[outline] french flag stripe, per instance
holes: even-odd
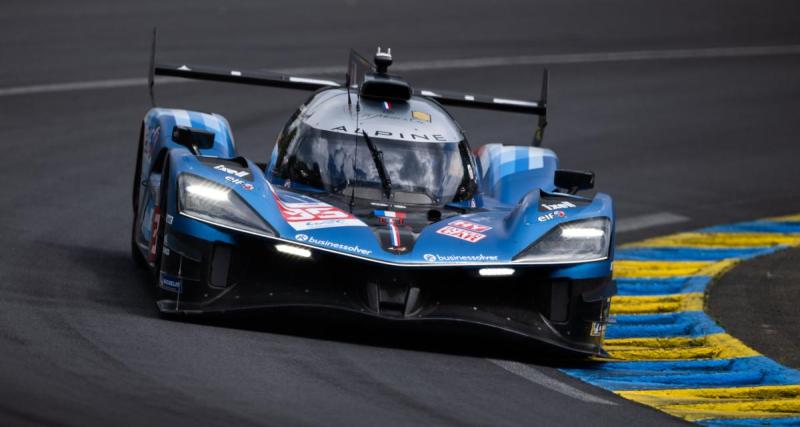
[[[374,213],[376,216],[381,217],[392,218],[396,218],[400,219],[405,218],[405,213],[403,212],[385,211],[379,210],[375,210]]]
[[[394,222],[395,221],[390,220],[388,224],[388,225],[390,229],[390,233],[392,244],[392,246],[400,246],[400,237],[399,230],[397,226]]]

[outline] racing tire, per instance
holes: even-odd
[[[155,284],[157,289],[160,290],[160,274],[161,268],[165,228],[165,222],[163,218],[166,214],[167,210],[167,198],[169,175],[169,157],[168,155],[164,160],[161,172],[161,180],[160,185],[158,207],[161,212],[162,217],[159,221],[155,244],[154,270],[155,276]]]
[[[137,147],[137,159],[133,178],[132,193],[132,203],[133,213],[131,231],[131,255],[135,265],[139,268],[145,269],[148,264],[136,241],[137,223],[137,218],[139,213],[138,206],[139,193],[141,185],[140,180],[141,180],[142,162],[144,123],[140,129],[139,141]]]
[[[168,197],[169,179],[169,166],[170,162],[168,153],[163,162],[161,173],[161,181],[160,185],[158,206],[160,207],[162,217],[157,232],[155,246],[155,252],[153,273],[151,278],[154,288],[156,305],[160,300],[167,299],[174,299],[176,294],[169,292],[161,287],[160,280],[162,266],[165,230],[167,226],[165,219],[169,201]],[[159,317],[166,320],[177,320],[182,317],[178,313],[170,312],[166,312],[158,308]]]

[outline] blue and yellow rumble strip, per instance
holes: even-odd
[[[606,329],[605,347],[615,360],[594,362],[580,368],[562,370],[568,374],[627,398],[689,421],[712,426],[733,425],[800,425],[800,371],[785,367],[758,353],[727,333],[703,312],[704,292],[710,282],[740,261],[800,244],[800,214],[702,229],[698,231],[655,238],[624,246],[617,250],[614,271],[620,293],[612,299],[611,312],[617,320]]]

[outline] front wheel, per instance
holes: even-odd
[[[132,197],[133,216],[131,230],[131,255],[136,266],[140,268],[147,268],[147,263],[137,243],[137,220],[139,213],[138,205],[141,183],[142,161],[144,124],[141,125],[137,153],[137,157],[133,180]]]
[[[148,253],[150,260],[154,266],[153,282],[156,294],[156,302],[162,317],[172,317],[170,313],[163,310],[161,306],[163,302],[170,302],[174,300],[176,304],[179,299],[181,290],[180,285],[175,289],[168,289],[168,287],[162,284],[162,271],[164,268],[165,250],[164,243],[167,225],[166,220],[167,212],[169,212],[169,198],[168,198],[170,182],[169,163],[170,165],[169,155],[164,160],[161,172],[161,176],[160,189],[158,193],[158,200],[153,213],[152,235]]]

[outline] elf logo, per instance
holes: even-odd
[[[246,176],[249,175],[249,172],[242,170],[244,171],[238,171],[234,169],[229,168],[224,165],[218,165],[213,168],[217,170],[221,171],[230,175],[234,175],[241,178]]]
[[[549,221],[553,219],[566,217],[566,213],[565,212],[560,210],[555,210],[557,211],[550,212],[537,218],[539,222],[544,222]]]
[[[576,207],[576,205],[572,203],[567,201],[564,201],[559,203],[553,204],[548,204],[542,203],[541,206],[544,209],[550,211],[554,211],[560,209],[565,209],[572,208]]]

